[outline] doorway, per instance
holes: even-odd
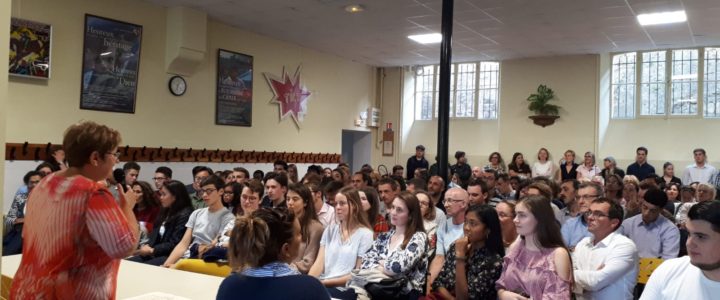
[[[353,173],[359,171],[363,164],[370,163],[371,157],[372,144],[371,133],[366,131],[342,130],[342,158],[345,163],[349,164],[350,168]]]

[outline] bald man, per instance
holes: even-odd
[[[463,188],[455,187],[447,190],[445,194],[444,204],[446,209],[446,214],[447,218],[445,222],[439,224],[436,233],[437,239],[435,256],[430,265],[429,269],[428,290],[428,294],[431,290],[430,287],[432,283],[438,275],[445,261],[445,253],[455,241],[463,236],[464,230],[463,231],[465,217],[465,213],[468,207],[469,199],[469,194]]]

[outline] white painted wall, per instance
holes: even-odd
[[[457,149],[466,151],[471,165],[485,165],[490,152],[500,151],[507,163],[515,151],[524,152],[526,160],[534,161],[539,147],[547,147],[557,163],[566,149],[573,149],[580,156],[586,151],[594,151],[599,162],[606,156],[614,156],[623,170],[634,161],[635,149],[639,146],[649,147],[649,161],[659,172],[664,161],[674,162],[678,175],[688,165],[692,163],[692,148],[701,147],[707,149],[709,161],[718,161],[715,165],[720,167],[720,139],[714,138],[720,126],[720,119],[686,118],[640,118],[633,120],[610,120],[610,54],[596,55],[581,55],[511,60],[501,62],[501,95],[498,121],[464,120],[450,120],[450,163],[454,162],[452,156]],[[414,147],[418,144],[424,144],[427,149],[427,156],[431,163],[436,153],[437,133],[437,121],[414,121],[414,112],[412,72],[406,72],[404,78],[404,89],[401,98],[386,97],[383,110],[392,110],[401,107],[402,127],[399,139],[402,151],[395,162],[402,164],[414,153]],[[535,91],[539,84],[545,84],[555,90],[558,105],[562,106],[559,120],[553,125],[544,128],[534,125],[528,117],[531,113],[527,109],[526,98]],[[385,87],[386,95],[397,95],[397,88]]]

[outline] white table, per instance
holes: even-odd
[[[191,299],[206,300],[215,299],[220,285],[225,278],[182,271],[122,260],[120,265],[117,282],[116,299],[122,299],[138,296],[154,292],[161,292]],[[13,278],[19,266],[22,255],[2,256],[2,274],[9,277]]]

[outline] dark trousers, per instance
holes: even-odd
[[[133,257],[126,258],[126,260],[135,262],[148,264],[156,266],[160,266],[167,260],[167,256],[154,257],[148,256],[131,256]]]

